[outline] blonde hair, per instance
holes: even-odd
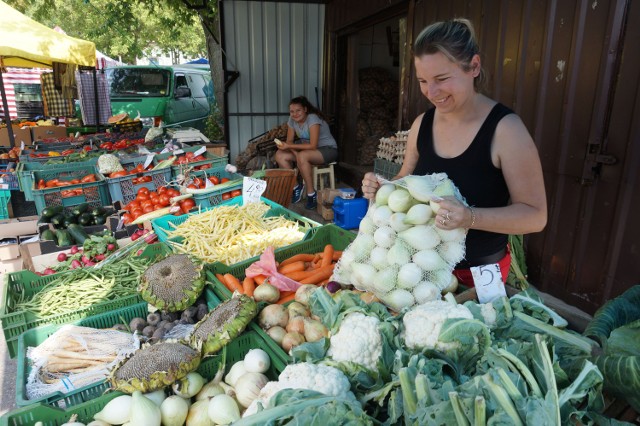
[[[466,72],[472,71],[471,61],[475,54],[479,54],[479,50],[473,26],[469,20],[461,18],[451,20],[433,23],[422,30],[416,39],[413,48],[414,57],[419,57],[440,52],[453,62],[458,64]],[[482,91],[485,87],[486,83],[486,75],[481,66],[478,76],[474,78],[474,89],[478,92]]]

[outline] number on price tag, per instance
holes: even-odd
[[[194,152],[194,156],[196,156],[204,154],[206,151],[206,147],[204,146]]]
[[[147,155],[144,165],[144,169],[146,170],[147,168],[152,162],[154,158],[154,154],[149,154],[151,155]]]
[[[264,192],[267,185],[266,181],[249,177],[243,177],[243,205],[260,201],[260,197]]]
[[[495,264],[483,265],[470,268],[478,297],[479,303],[488,303],[500,297],[506,296],[506,292],[504,284],[502,281],[502,276],[499,265]]]

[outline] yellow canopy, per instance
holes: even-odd
[[[33,20],[17,11],[0,0],[0,65],[18,67],[51,67],[53,62],[73,64],[94,67],[96,59],[95,43],[71,37],[57,32]]]

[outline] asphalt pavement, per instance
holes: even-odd
[[[4,339],[4,334],[2,331],[2,343],[0,343],[0,395],[0,416],[11,410],[17,408],[15,404],[16,388],[16,380],[17,364],[15,358],[14,360],[10,359]],[[0,290],[4,292],[5,281],[4,280],[4,274],[0,272]]]

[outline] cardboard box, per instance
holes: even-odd
[[[38,126],[32,128],[32,138],[34,142],[44,139],[56,139],[63,138],[67,137],[66,127],[62,126]]]
[[[23,270],[23,260],[20,256],[19,258],[8,260],[4,260],[0,262],[0,273],[4,274],[13,272],[17,272]]]
[[[317,205],[317,209],[318,213],[322,216],[324,220],[329,221],[333,221],[334,217],[334,212],[332,206],[328,206],[318,203]]]
[[[332,206],[333,202],[336,197],[340,196],[341,192],[339,189],[326,188],[318,191],[317,202],[318,206],[323,205],[328,206]],[[320,210],[317,211],[320,213]]]
[[[207,153],[208,152],[214,155],[222,157],[226,157],[228,155],[229,151],[227,150],[227,146],[224,144],[220,144],[206,143],[205,145],[207,149]]]
[[[0,260],[4,261],[7,260],[11,260],[19,257],[20,255],[19,247],[19,243],[17,238],[7,238],[0,241]]]
[[[32,142],[32,137],[30,128],[20,129],[16,126],[12,126],[14,134],[15,146],[20,147],[22,141],[26,145],[30,145]],[[0,131],[0,146],[5,146],[10,147],[8,128],[2,128]]]
[[[37,222],[39,218],[38,216],[30,216],[26,217],[0,220],[0,239],[6,238],[17,237],[37,233]]]

